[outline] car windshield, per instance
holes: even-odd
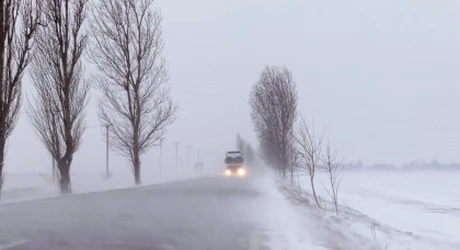
[[[231,158],[236,157],[241,157],[242,156],[241,153],[227,153],[227,157],[233,157]]]

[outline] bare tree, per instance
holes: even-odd
[[[253,87],[249,101],[252,109],[251,115],[258,138],[264,159],[284,177],[285,177],[289,167],[292,151],[294,141],[292,135],[293,128],[297,113],[297,92],[295,84],[293,81],[291,72],[287,68],[275,67],[266,67],[262,72],[259,80]]]
[[[338,208],[339,188],[342,180],[343,174],[343,159],[339,158],[338,154],[336,150],[332,150],[329,141],[324,150],[322,157],[322,167],[328,176],[330,188],[327,192],[333,202],[335,209],[336,214],[338,214]]]
[[[176,108],[170,97],[169,91],[166,87],[168,76],[162,52],[164,46],[161,27],[162,19],[161,15],[153,9],[153,0],[107,0],[99,2],[93,9],[93,18],[91,28],[94,41],[91,48],[91,57],[100,72],[95,78],[102,93],[102,97],[99,102],[100,119],[103,123],[110,124],[113,131],[111,135],[111,147],[130,160],[133,170],[136,185],[141,183],[140,172],[141,165],[140,156],[151,147],[157,145],[164,136],[167,128],[174,121]]]
[[[89,90],[89,83],[84,81],[81,57],[86,45],[87,36],[82,30],[85,21],[87,0],[43,0],[46,25],[38,31],[36,52],[33,59],[32,79],[37,93],[34,102],[31,107],[31,120],[41,141],[56,161],[60,176],[60,189],[62,193],[71,193],[70,168],[74,153],[78,150],[84,129],[83,122],[84,112]]]
[[[1,14],[0,19],[0,91],[1,98],[0,109],[0,191],[3,183],[3,171],[5,155],[5,147],[7,139],[11,134],[16,124],[21,103],[21,93],[22,77],[25,69],[30,61],[30,51],[33,44],[36,31],[40,21],[40,3],[34,0],[3,0],[0,9]]]
[[[316,172],[320,166],[322,153],[322,145],[323,135],[319,136],[315,134],[314,126],[312,124],[311,128],[302,116],[297,133],[296,138],[297,143],[298,147],[298,154],[300,158],[303,167],[309,176],[311,185],[312,191],[313,196],[318,207],[321,207],[316,193],[315,184],[315,178]]]

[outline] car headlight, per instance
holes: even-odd
[[[225,174],[226,175],[228,176],[231,175],[231,171],[228,169],[226,169]]]
[[[238,174],[241,175],[245,175],[245,173],[246,173],[244,168],[239,168],[238,170]]]

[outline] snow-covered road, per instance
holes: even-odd
[[[253,176],[246,178],[207,177],[198,179],[179,181],[157,185],[86,194],[81,194],[10,204],[0,205],[0,249],[160,249],[197,249],[244,250],[322,249],[310,236],[308,230],[308,218],[297,213],[278,191],[271,178],[264,176]]]

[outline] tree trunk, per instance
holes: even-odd
[[[135,183],[136,185],[140,185],[141,184],[140,171],[140,159],[139,154],[138,152],[134,152],[134,163],[133,161],[134,175]]]
[[[287,179],[286,178],[286,167],[282,167],[280,170],[281,175],[283,180]]]
[[[318,207],[321,208],[321,206],[317,197],[314,183],[314,176],[310,176],[311,185],[312,189],[313,196]]]
[[[2,139],[4,140],[0,140],[0,199],[1,197],[1,192],[4,182],[3,170],[4,164],[4,154],[5,154],[4,150],[5,140],[7,139]]]
[[[71,163],[70,159],[67,158],[69,157],[62,157],[58,162],[58,167],[60,175],[60,190],[62,194],[67,194],[72,192],[71,186],[70,175],[70,163]]]
[[[328,171],[328,172],[330,179],[332,198],[334,203],[336,214],[337,216],[338,214],[338,207],[337,190],[335,185],[335,181],[333,177],[333,171],[330,167]]]

